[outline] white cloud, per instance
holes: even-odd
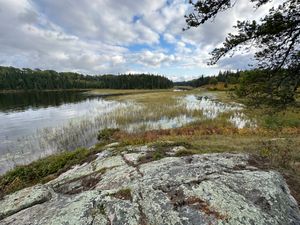
[[[125,0],[0,0],[0,27],[1,31],[0,38],[0,65],[7,65],[46,69],[53,69],[61,71],[75,71],[92,74],[111,73],[120,73],[128,71],[139,71],[163,73],[168,75],[174,79],[186,79],[181,71],[186,69],[194,71],[195,75],[203,73],[210,73],[206,63],[209,57],[209,52],[223,41],[227,33],[233,31],[232,27],[238,19],[246,18],[251,19],[265,13],[270,4],[255,12],[249,1],[238,2],[235,8],[227,12],[222,13],[215,19],[214,23],[208,23],[200,27],[183,32],[182,29],[185,25],[184,16],[188,9],[187,0],[141,0],[137,1]],[[242,67],[249,63],[250,56],[246,55],[242,60],[238,57],[226,59],[210,70]],[[276,5],[282,0],[275,0]]]
[[[147,50],[142,52],[141,52],[136,55],[137,60],[138,63],[149,67],[158,67],[162,65],[168,65],[173,62],[177,60],[176,59],[174,55],[168,55],[162,52],[155,52]]]
[[[169,43],[175,43],[176,42],[176,38],[172,35],[169,33],[165,33],[164,36],[164,40]]]

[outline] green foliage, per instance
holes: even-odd
[[[173,87],[173,82],[163,76],[146,74],[126,75],[102,75],[94,76],[78,74],[79,73],[65,72],[60,73],[50,70],[41,71],[43,70],[20,69],[9,67],[0,67],[0,90],[23,90],[68,89],[102,88],[119,89],[160,89]]]
[[[212,77],[211,79],[210,77],[209,84],[215,85],[219,82],[218,81],[215,77]]]
[[[55,155],[52,155],[42,159],[36,161],[28,165],[23,166],[19,166],[0,177],[0,193],[7,194],[44,181],[48,181],[49,176],[51,175],[55,177],[61,173],[68,170],[74,165],[81,164],[86,161],[93,156],[93,152],[83,148],[73,151],[60,153]]]
[[[277,139],[265,140],[261,141],[258,147],[260,152],[259,152],[261,156],[269,159],[271,164],[274,166],[279,166],[283,168],[289,168],[293,162],[294,154],[296,147],[292,140],[282,138],[284,139]]]
[[[152,156],[153,160],[157,160],[162,159],[165,155],[165,153],[163,151],[159,150],[158,150],[154,152]]]
[[[152,152],[148,152],[145,156],[139,158],[138,162],[141,164],[141,163],[145,163],[153,161],[159,160],[165,157],[166,157],[166,149],[158,148],[156,149],[154,149],[156,150]]]
[[[176,152],[175,156],[180,157],[193,155],[198,153],[199,155],[200,153],[200,151],[196,152],[198,151],[194,151],[185,149],[183,150],[179,150],[181,151]]]
[[[155,149],[155,151],[147,153],[147,154],[139,159],[139,162],[142,163],[159,160],[167,156],[167,152],[171,150],[173,150],[171,149],[178,146],[182,146],[188,149],[193,147],[192,146],[190,143],[189,143],[185,141],[178,141],[172,142],[174,141],[169,142],[162,141],[160,142],[156,142],[149,145],[149,147],[151,147]],[[188,151],[190,150],[185,150]]]
[[[243,46],[249,49],[252,46],[258,47],[255,56],[259,61],[259,65],[264,68],[276,69],[292,67],[299,63],[299,59],[300,25],[299,21],[300,17],[299,13],[300,9],[300,5],[298,0],[284,0],[276,7],[271,8],[266,16],[257,21],[237,21],[237,25],[235,27],[237,30],[237,34],[229,34],[225,40],[222,47],[213,50],[210,64],[214,64],[227,54],[235,50],[239,49]],[[228,10],[234,6],[237,1],[229,0],[200,0],[196,1],[189,1],[189,2],[194,10],[186,16],[187,29],[191,27],[197,27],[209,21],[223,11]],[[248,0],[256,3],[257,8],[273,0]]]
[[[227,87],[229,83],[230,84],[237,84],[240,76],[240,71],[235,72],[229,71],[224,71],[223,73],[221,70],[217,76],[208,76],[204,77],[203,75],[196,79],[189,81],[180,82],[176,82],[175,85],[185,86],[200,87],[209,84],[216,84],[219,82],[226,83]]]
[[[263,116],[263,126],[270,129],[278,129],[286,127],[290,127],[299,128],[300,126],[300,119],[298,118],[294,118],[284,117],[284,115],[280,115],[275,114],[271,115],[267,115]]]
[[[258,68],[268,70],[263,72],[263,76],[259,71],[257,74],[246,74],[241,83],[241,88],[237,93],[248,98],[253,102],[279,106],[284,106],[291,103],[295,100],[295,94],[300,84],[300,14],[300,5],[298,0],[284,0],[277,6],[270,9],[267,15],[258,20],[248,21],[238,21],[235,27],[237,30],[236,34],[229,33],[224,42],[222,47],[214,49],[211,53],[212,57],[209,64],[215,64],[223,57],[238,50],[244,49],[248,50],[252,47],[256,47],[255,57],[258,63]],[[189,2],[194,10],[186,16],[187,29],[193,27],[197,27],[216,17],[220,12],[228,10],[236,5],[236,1],[230,0],[198,0]],[[248,0],[254,2],[257,8],[273,0]]]
[[[117,128],[106,128],[104,129],[99,131],[97,137],[98,140],[101,141],[107,141],[111,140],[113,135],[115,135],[113,134],[119,131],[119,129]]]
[[[297,76],[291,71],[282,69],[276,72],[267,70],[257,70],[245,71],[241,73],[239,80],[239,87],[235,90],[235,94],[239,97],[243,98],[246,97],[249,104],[256,105],[269,105],[279,107],[284,107],[290,104],[295,102],[296,92],[295,88],[297,88],[300,83],[295,83],[294,76]]]

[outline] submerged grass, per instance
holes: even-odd
[[[206,90],[195,89],[178,92],[171,90],[156,91],[150,90],[127,90],[109,91],[113,95],[107,98],[119,101],[133,101],[136,105],[126,111],[122,110],[111,112],[110,116],[115,124],[122,126],[121,130],[109,129],[99,133],[100,139],[105,141],[92,150],[80,149],[73,152],[65,152],[42,159],[26,166],[20,166],[0,177],[0,193],[7,194],[35,184],[41,182],[45,182],[56,177],[76,164],[80,164],[94,158],[95,153],[100,151],[104,143],[108,141],[118,141],[122,147],[129,145],[149,145],[156,150],[139,160],[143,162],[158,160],[166,156],[167,150],[177,146],[186,147],[176,152],[176,156],[183,156],[197,154],[223,152],[240,152],[253,154],[268,161],[268,168],[273,168],[282,172],[285,176],[295,198],[300,202],[300,109],[291,107],[284,112],[265,113],[267,109],[245,109],[241,111],[250,118],[254,118],[257,122],[258,127],[246,127],[242,129],[238,129],[228,120],[234,112],[221,113],[214,119],[204,118],[201,110],[189,110],[179,99],[192,94],[203,94]],[[179,128],[150,130],[140,129],[134,132],[127,132],[125,128],[129,127],[133,123],[159,120],[163,117],[168,118],[173,118],[184,114],[198,119],[194,122]],[[212,94],[223,102],[229,103],[234,101],[225,91],[216,91]],[[101,91],[95,91],[95,94],[101,94]],[[119,195],[128,195],[128,191]]]
[[[244,107],[243,112],[250,118],[254,118],[257,122],[259,127],[274,130],[280,130],[288,128],[300,128],[300,99],[297,99],[296,105],[290,106],[283,110],[276,109],[268,107],[261,107],[257,108],[251,107],[252,108]],[[217,91],[213,93],[217,96],[218,100],[219,99],[223,102],[233,102],[231,101],[242,103],[245,101],[241,99],[234,98],[234,96],[227,92]]]
[[[115,114],[116,122],[121,125],[124,125],[132,123],[151,121],[157,121],[163,118],[174,118],[183,115],[190,117],[201,117],[203,113],[199,110],[189,110],[182,102],[179,98],[195,92],[196,91],[176,92],[172,90],[168,90],[163,92],[139,93],[134,95],[126,96],[116,96],[109,98],[111,99],[121,101],[131,101],[137,103],[137,106],[132,114],[125,117],[121,114]]]

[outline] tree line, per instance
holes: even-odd
[[[210,84],[216,84],[219,82],[225,83],[225,87],[229,84],[235,84],[234,94],[238,97],[247,99],[248,103],[256,106],[264,104],[274,106],[283,107],[296,102],[296,100],[300,86],[300,82],[299,69],[295,70],[291,69],[282,69],[284,68],[275,71],[268,69],[257,69],[233,72],[234,71],[229,71],[219,72],[219,74],[215,76],[205,77],[203,75],[196,79],[189,81],[175,83],[175,85],[198,87]]]
[[[53,70],[26,69],[22,69],[11,67],[0,67],[0,90],[41,90],[50,89],[48,90],[57,89],[78,89],[99,88],[122,89],[164,89],[173,87],[173,82],[165,77],[159,75],[145,74],[102,75],[93,76],[89,75],[84,75],[72,72],[57,72]]]
[[[175,85],[182,86],[190,86],[195,88],[210,84],[217,84],[218,82],[222,82],[226,84],[237,84],[241,75],[242,71],[233,72],[231,71],[223,71],[225,72],[220,71],[218,75],[212,76],[205,76],[203,75],[196,79],[195,79],[188,81],[176,82]]]

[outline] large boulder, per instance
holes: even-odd
[[[104,225],[108,224],[121,225],[127,224],[132,225],[164,225],[211,224],[245,224],[296,225],[300,224],[300,212],[296,201],[291,195],[288,187],[282,176],[276,171],[263,171],[249,164],[249,156],[244,154],[209,154],[180,157],[166,157],[160,160],[143,163],[139,161],[139,157],[145,157],[146,151],[133,150],[118,156],[103,155],[91,163],[76,167],[47,184],[26,189],[5,197],[0,203],[1,225],[45,225],[50,224],[79,225],[83,224]]]

